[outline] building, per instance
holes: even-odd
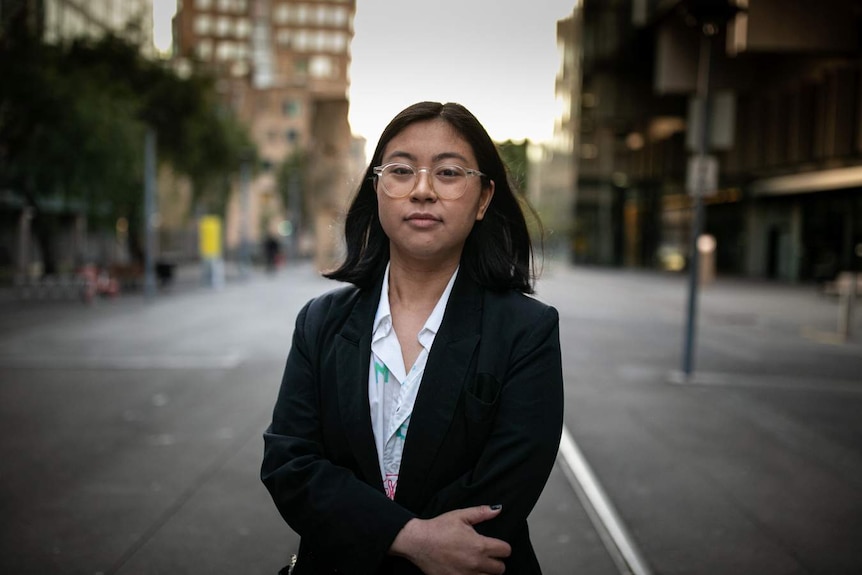
[[[531,203],[537,211],[544,231],[544,252],[554,258],[569,259],[575,244],[574,213],[576,202],[577,163],[574,156],[579,143],[580,83],[580,36],[581,30],[580,11],[576,9],[568,17],[557,22],[557,42],[560,64],[555,84],[555,95],[558,112],[551,141],[546,143],[531,143],[528,149],[529,173],[527,193]]]
[[[187,0],[181,3],[174,20],[175,57],[181,62],[195,62],[215,71],[222,100],[233,108],[249,128],[260,155],[260,168],[247,187],[237,186],[227,213],[226,240],[230,252],[249,242],[259,247],[265,234],[291,232],[286,242],[295,252],[300,244],[312,243],[319,267],[325,267],[335,259],[338,249],[333,222],[338,220],[350,191],[352,138],[347,120],[350,54],[356,0]],[[278,168],[291,158],[303,161],[303,181],[279,191]]]
[[[582,72],[574,260],[587,263],[681,269],[687,263],[692,221],[692,201],[686,185],[688,164],[699,138],[696,88],[704,15],[713,14],[714,27],[707,29],[711,56],[710,77],[709,151],[719,165],[716,190],[705,199],[705,232],[716,239],[715,262],[719,273],[795,282],[827,280],[841,270],[859,269],[862,250],[862,63],[860,47],[862,5],[852,0],[668,0],[584,0],[580,8],[583,25]]]

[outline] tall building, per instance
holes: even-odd
[[[539,214],[545,234],[544,239],[544,251],[560,258],[569,258],[574,248],[575,238],[573,225],[576,202],[577,163],[574,154],[579,142],[580,84],[581,77],[580,70],[581,23],[579,9],[575,8],[569,16],[557,22],[556,31],[560,64],[555,83],[555,95],[558,112],[551,141],[546,143],[530,143],[528,150],[530,172],[528,180],[528,197]]]
[[[577,200],[575,262],[679,269],[686,265],[692,232],[692,202],[687,183],[689,161],[700,140],[699,100],[696,95],[701,40],[710,48],[708,150],[718,164],[717,188],[705,201],[705,232],[716,239],[715,262],[719,273],[791,281],[827,280],[842,270],[860,269],[862,260],[862,80],[862,5],[854,0],[583,0],[581,7],[583,26]],[[704,16],[716,25],[703,28]]]
[[[260,153],[262,171],[252,182],[248,191],[237,190],[229,208],[226,230],[228,249],[236,249],[245,240],[259,245],[264,234],[284,230],[284,218],[292,224],[287,229],[303,231],[306,238],[313,237],[319,265],[324,268],[335,256],[336,247],[331,222],[336,220],[349,192],[351,137],[347,116],[350,54],[356,0],[184,0],[174,20],[175,58],[209,67],[218,77],[218,90],[249,128]],[[304,158],[304,189],[277,190],[276,169],[293,155]]]

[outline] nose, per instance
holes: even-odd
[[[436,201],[437,197],[436,193],[433,188],[431,171],[427,168],[422,168],[417,170],[416,183],[411,193],[411,199],[418,201],[423,201],[427,200]]]

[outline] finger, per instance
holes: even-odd
[[[480,569],[481,573],[489,575],[502,575],[505,571],[505,565],[502,561],[490,559],[482,565]]]
[[[494,506],[483,505],[460,510],[462,519],[464,519],[468,524],[473,525],[489,520],[499,515],[502,509],[502,505],[492,505]]]
[[[511,546],[506,542],[502,540],[489,537],[485,539],[486,548],[486,552],[489,557],[497,559],[501,559],[509,557],[511,554]]]

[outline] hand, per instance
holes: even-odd
[[[508,543],[498,539],[482,536],[472,526],[495,517],[502,511],[499,507],[480,506],[451,511],[429,520],[413,519],[408,522],[396,537],[390,549],[391,554],[406,557],[427,575],[464,575],[481,574],[500,575],[506,570],[502,560],[512,553]]]

